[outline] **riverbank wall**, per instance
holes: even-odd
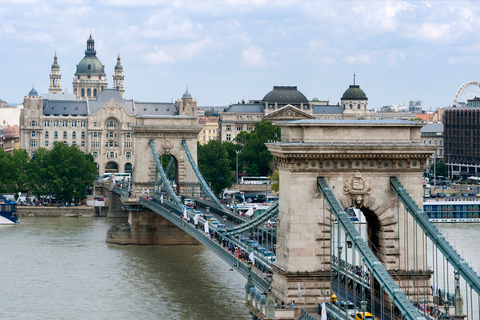
[[[92,218],[100,215],[95,213],[95,208],[87,206],[81,205],[83,206],[63,207],[57,207],[35,206],[17,206],[17,212],[19,217],[83,217]]]

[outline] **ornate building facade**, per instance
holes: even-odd
[[[370,118],[370,114],[368,110],[368,99],[366,95],[359,85],[351,85],[344,93],[339,104],[335,105],[330,105],[328,101],[308,100],[305,95],[298,90],[296,86],[274,86],[272,90],[266,94],[262,100],[253,100],[232,105],[220,114],[220,137],[221,141],[232,141],[242,131],[250,132],[254,127],[254,123],[263,119],[273,121],[283,121],[313,119],[323,119],[332,120],[349,119]]]
[[[20,147],[26,150],[32,157],[38,147],[51,148],[55,142],[76,146],[85,153],[92,153],[100,175],[106,172],[133,172],[136,154],[134,150],[135,140],[133,127],[144,117],[150,116],[161,116],[166,121],[177,115],[197,117],[197,103],[187,91],[176,103],[166,102],[141,102],[124,99],[124,82],[123,67],[119,56],[114,70],[113,81],[113,89],[109,89],[103,65],[97,57],[94,47],[94,41],[90,34],[84,57],[77,66],[73,81],[73,95],[62,94],[60,67],[55,53],[54,62],[51,69],[49,93],[42,96],[33,88],[24,99],[23,103],[24,107],[20,114]]]

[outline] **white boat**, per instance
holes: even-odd
[[[0,225],[13,225],[19,222],[20,221],[18,218],[16,207],[17,203],[8,199],[7,198],[4,202],[0,202]]]

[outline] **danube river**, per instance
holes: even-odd
[[[125,223],[126,219],[88,218],[23,218],[19,224],[12,226],[0,226],[0,278],[1,294],[0,319],[206,319],[251,319],[242,303],[245,279],[226,265],[220,258],[201,245],[195,246],[122,246],[105,243],[106,233],[110,226]]]
[[[113,225],[124,223],[125,219],[89,218],[22,218],[21,224],[13,226],[0,226],[0,279],[2,303],[0,307],[0,319],[215,319],[251,319],[241,301],[244,297],[243,290],[246,280],[227,266],[224,262],[203,246],[122,246],[105,243],[106,231]],[[475,242],[480,232],[480,224],[440,224],[436,225],[476,269],[480,264],[480,255]]]

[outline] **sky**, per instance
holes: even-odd
[[[0,99],[10,103],[21,103],[33,85],[39,93],[48,93],[50,68],[56,51],[62,76],[62,88],[72,93],[72,82],[76,66],[83,57],[90,31],[95,41],[97,56],[104,65],[110,89],[117,55],[120,54],[125,76],[125,98],[143,102],[152,101],[166,102],[179,100],[187,88],[199,106],[222,106],[248,99],[261,99],[277,85],[295,86],[309,99],[327,100],[332,104],[338,103],[343,93],[353,82],[353,75],[368,97],[370,109],[395,104],[402,105],[412,100],[421,100],[425,111],[451,105],[458,89],[465,82],[479,80],[480,54],[480,1],[259,1],[255,0],[233,1],[211,0],[198,1],[120,0],[91,1],[87,0],[22,0],[10,1],[0,0],[0,42],[1,46]]]

